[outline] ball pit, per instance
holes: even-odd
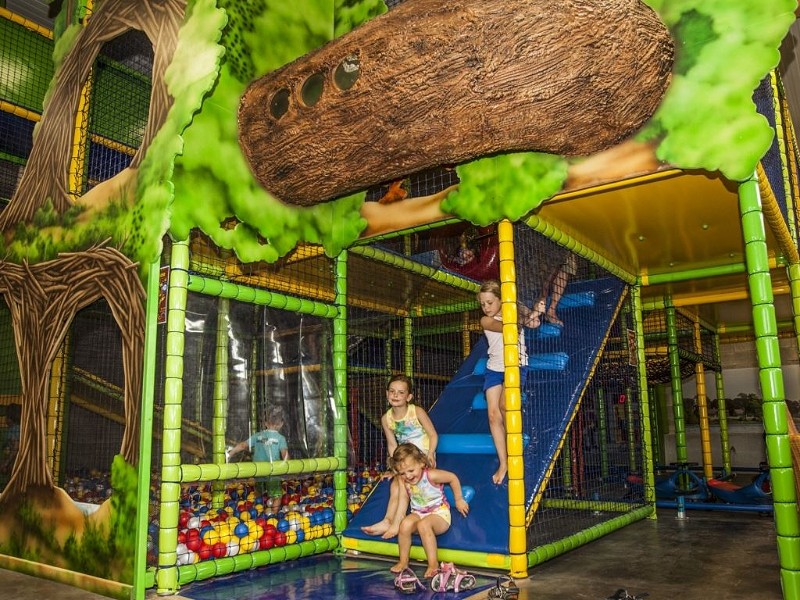
[[[252,481],[231,483],[225,491],[222,506],[212,506],[212,484],[183,486],[179,503],[177,561],[179,566],[310,541],[332,535],[335,512],[333,506],[333,476],[329,474],[318,474],[310,477],[283,480],[279,511],[273,513],[271,498],[259,493],[259,483]],[[380,478],[382,472],[377,469],[352,471],[348,474],[347,495],[347,520],[358,511],[369,493]],[[148,562],[154,565],[157,561],[159,526],[153,514],[148,530]],[[152,509],[156,508],[158,489],[155,485],[151,490]]]

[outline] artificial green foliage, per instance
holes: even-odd
[[[338,37],[380,14],[386,13],[386,5],[384,0],[335,0],[335,17],[334,36]]]
[[[680,168],[719,171],[732,180],[743,180],[752,176],[758,162],[771,144],[774,134],[766,118],[756,112],[752,97],[762,78],[778,64],[780,43],[794,20],[795,0],[739,0],[646,0],[669,28],[675,41],[676,61],[672,83],[663,102],[654,116],[651,130],[660,130],[664,135],[656,151],[658,159]]]
[[[82,535],[78,538],[72,533],[61,547],[56,537],[54,526],[44,521],[34,505],[28,502],[21,503],[17,511],[17,518],[26,534],[21,540],[12,535],[9,546],[0,547],[3,553],[41,563],[41,551],[25,549],[39,547],[47,550],[46,554],[63,557],[69,569],[102,578],[111,578],[126,583],[131,583],[133,579],[133,559],[135,552],[137,477],[136,469],[117,454],[112,461],[111,483],[113,489],[109,525],[94,523],[87,517]],[[31,539],[38,543],[29,545]]]
[[[254,178],[239,147],[236,115],[240,98],[247,86],[240,78],[251,66],[240,57],[247,55],[256,76],[272,71],[326,43],[333,35],[333,3],[329,0],[304,2],[302,12],[290,3],[274,0],[265,0],[242,10],[228,5],[229,22],[235,29],[236,35],[225,29],[225,39],[235,39],[234,60],[223,63],[213,90],[183,135],[184,145],[183,153],[176,161],[173,177],[175,197],[171,215],[170,233],[178,239],[185,239],[192,228],[198,227],[219,246],[233,250],[242,262],[275,261],[290,251],[301,241],[323,244],[327,254],[334,256],[355,240],[367,224],[358,212],[363,200],[363,193],[306,208],[286,205],[271,196]],[[356,11],[360,3],[351,3],[351,15],[370,15],[370,10]],[[253,16],[253,7],[262,5],[263,13]],[[237,23],[244,18],[250,19],[250,24]]]
[[[117,562],[122,570],[119,575],[121,581],[130,582],[133,578],[133,559],[136,550],[137,480],[137,469],[125,461],[121,455],[117,455],[112,459],[111,476],[111,482],[113,493],[110,500],[111,508],[108,545],[113,556],[117,557]]]
[[[0,249],[8,261],[19,262],[26,261],[32,264],[56,258],[59,253],[73,250],[77,248],[87,248],[105,239],[116,239],[111,232],[118,231],[123,234],[114,221],[105,217],[103,212],[99,213],[96,218],[83,223],[78,223],[78,219],[85,207],[76,204],[61,215],[54,210],[52,200],[48,198],[43,205],[35,213],[31,223],[18,222],[15,228],[13,236],[6,244],[5,238],[0,238]],[[118,213],[118,202],[111,201],[107,210]]]
[[[239,0],[220,0],[218,5],[226,11],[228,18],[228,22],[221,39],[221,43],[226,48],[225,61],[233,76],[241,82],[246,83],[252,80],[255,76],[255,68],[251,55],[245,42],[245,37],[252,34],[254,30],[254,19],[265,11],[266,0],[250,0],[246,2]]]
[[[217,43],[227,19],[223,10],[217,8],[214,0],[195,0],[187,5],[187,15],[183,26],[180,30],[178,42],[172,62],[165,72],[165,79],[170,93],[175,99],[164,125],[155,137],[141,165],[137,185],[137,203],[125,228],[130,236],[126,241],[126,253],[140,262],[143,272],[161,253],[161,240],[169,224],[169,207],[175,194],[171,180],[175,158],[184,148],[183,131],[190,124],[204,97],[214,86],[224,48]],[[235,123],[235,113],[227,117]]]
[[[461,183],[457,191],[450,194],[442,203],[441,207],[444,212],[455,214],[479,226],[484,226],[504,218],[514,221],[518,220],[561,189],[567,174],[567,162],[562,157],[539,153],[516,153],[489,157],[459,166],[457,170]]]

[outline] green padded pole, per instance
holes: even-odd
[[[257,366],[258,364],[258,341],[254,340],[251,352],[249,379],[250,403],[250,422],[260,428],[258,417],[258,386],[259,378]],[[324,350],[325,346],[323,343],[322,347]],[[325,381],[324,376],[322,381]],[[324,367],[324,360],[322,364]]]
[[[624,408],[627,431],[625,433],[627,444],[629,468],[629,472],[637,472],[635,429],[634,415],[632,397],[632,389],[626,386],[625,393],[625,401]],[[623,349],[626,355],[630,356],[629,340],[626,329],[621,337]]]
[[[177,548],[178,523],[181,480],[181,430],[185,336],[185,324],[188,278],[189,251],[188,240],[173,243],[171,250],[171,267],[169,280],[166,347],[162,441],[162,467],[160,493],[158,570],[156,574],[157,595],[176,594],[178,587]]]
[[[572,465],[571,446],[570,439],[572,434],[570,430],[565,437],[561,452],[562,473],[564,488],[566,490],[572,495],[573,490],[572,488],[573,484],[572,477]]]
[[[538,546],[528,554],[528,562],[530,568],[573,550],[579,547],[625,527],[637,521],[650,517],[655,510],[655,506],[645,506],[626,513],[607,521],[596,524],[576,533],[547,544]]]
[[[781,578],[784,600],[800,599],[800,533],[791,450],[788,432],[787,415],[770,273],[763,211],[757,181],[753,178],[739,185],[739,202],[748,271],[748,286],[751,298],[760,383],[763,399],[762,410],[766,438],[767,456],[770,468]]]
[[[215,377],[213,390],[212,435],[212,462],[221,465],[227,463],[226,448],[226,441],[229,383],[228,379],[229,357],[230,300],[224,297],[219,297],[217,308],[217,321],[215,345]],[[214,481],[212,485],[212,507],[221,508],[225,502],[225,481]]]
[[[413,380],[414,368],[414,354],[413,331],[413,320],[409,317],[404,317],[403,322],[404,352],[404,374]]]
[[[337,314],[334,318],[333,326],[334,332],[333,347],[334,401],[335,406],[333,435],[334,439],[334,455],[341,462],[334,474],[334,530],[339,539],[347,524],[347,477],[346,462],[348,454],[347,376],[347,251],[340,253],[335,262],[335,304],[337,308]]]
[[[608,446],[607,437],[608,433],[607,414],[607,409],[604,392],[603,388],[598,388],[596,393],[598,422],[598,431],[600,452],[601,476],[605,479],[609,474],[609,467]]]
[[[153,429],[154,391],[158,333],[157,328],[159,297],[159,274],[160,266],[158,261],[154,261],[148,268],[146,295],[145,335],[143,368],[142,401],[140,416],[140,441],[137,477],[136,520],[136,552],[134,558],[132,600],[143,600],[145,596],[145,587],[147,534],[149,517]]]
[[[662,437],[658,415],[658,401],[657,397],[656,386],[648,386],[648,403],[650,419],[651,437],[652,438],[651,451],[652,460],[654,464],[661,464],[663,461],[663,454],[661,450],[661,444],[659,443]]]
[[[710,436],[710,429],[708,415],[708,407],[705,378],[705,370],[702,358],[702,348],[701,327],[697,319],[694,323],[694,337],[695,351],[698,356],[698,360],[695,363],[696,398],[699,416],[700,439],[701,443],[702,463],[704,476],[708,479],[713,478],[713,463]]]
[[[668,337],[668,354],[670,369],[673,406],[673,416],[675,432],[676,460],[679,463],[687,462],[687,452],[684,410],[682,392],[682,385],[679,354],[678,349],[678,339],[676,325],[676,315],[675,308],[672,304],[671,298],[666,298],[665,305],[666,324]]]
[[[723,475],[727,475],[732,473],[732,466],[727,413],[727,409],[722,371],[719,334],[713,334],[713,351],[714,361],[717,367],[714,372],[718,411]]]
[[[631,306],[636,348],[635,347],[638,389],[640,397],[640,401],[642,436],[641,442],[642,454],[642,475],[644,480],[645,500],[648,504],[655,504],[655,485],[653,459],[652,429],[651,425],[652,415],[650,409],[646,370],[644,332],[641,299],[641,287],[634,284],[631,288]],[[655,510],[650,517],[656,518]],[[628,443],[633,446],[632,438]],[[629,396],[628,403],[632,404]],[[622,337],[627,340],[627,336]]]
[[[787,272],[789,277],[791,298],[794,330],[797,343],[798,351],[800,354],[800,263],[795,263],[788,266]]]

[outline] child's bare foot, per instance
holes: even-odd
[[[431,578],[435,575],[436,575],[439,569],[438,565],[428,565],[428,566],[423,576],[424,579],[428,579]]]
[[[498,485],[504,482],[507,472],[507,465],[501,465],[492,477],[493,483]]]
[[[399,531],[399,526],[395,525],[392,525],[380,536],[384,539],[390,539],[398,535]]]
[[[544,299],[538,299],[534,304],[524,323],[527,328],[538,328],[541,324],[541,318],[544,314],[546,309]]]
[[[563,327],[563,322],[559,319],[554,311],[548,311],[545,316],[545,320],[550,323],[559,327]]]
[[[400,561],[399,560],[396,564],[391,567],[390,566],[390,571],[394,573],[400,573],[404,571],[408,566],[408,562]]]
[[[385,518],[371,525],[362,527],[361,530],[365,533],[369,535],[380,535],[385,533],[389,529],[391,525],[391,521]]]

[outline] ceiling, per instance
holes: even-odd
[[[704,172],[688,173],[674,170],[628,181],[623,181],[601,191],[588,190],[555,198],[542,206],[537,215],[632,274],[641,275],[645,285],[642,289],[642,302],[659,302],[669,293],[675,304],[695,313],[715,327],[744,325],[751,322],[751,307],[746,293],[747,281],[743,271],[744,245],[740,221],[736,187],[722,178]],[[777,266],[771,272],[778,321],[788,321],[792,316],[785,269]],[[735,274],[652,285],[648,281],[675,277],[686,270],[727,267]],[[767,245],[771,259],[780,258],[776,237],[767,228]]]

